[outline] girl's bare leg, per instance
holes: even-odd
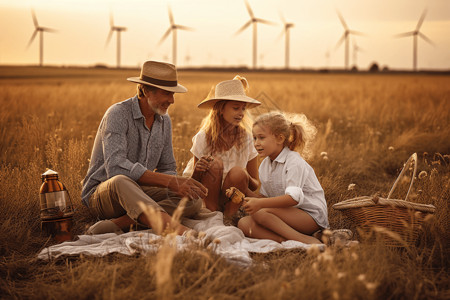
[[[294,207],[290,207],[286,208],[270,208],[262,209],[251,216],[255,222],[264,227],[289,240],[294,240],[309,244],[322,244],[319,240],[311,236],[314,232],[320,229],[319,227],[311,216],[302,210]]]
[[[268,239],[273,240],[280,243],[287,240],[285,238],[277,234],[272,231],[265,228],[256,223],[251,216],[246,216],[239,220],[238,224],[238,228],[242,230],[245,236],[253,238],[264,239]]]
[[[223,172],[223,164],[221,160],[216,157],[211,163],[209,170],[205,172],[200,182],[208,189],[208,194],[204,201],[206,208],[212,211],[217,211],[219,208],[219,200],[221,189],[222,180]]]
[[[249,190],[248,186],[249,184],[249,176],[246,170],[242,168],[238,167],[233,167],[228,173],[223,183],[222,188],[222,194],[221,196],[223,201],[227,200],[225,193],[226,190],[231,187],[236,187],[242,192],[247,195]],[[225,205],[224,216],[231,216],[239,210],[240,204],[237,204],[230,201]]]

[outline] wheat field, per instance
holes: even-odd
[[[0,67],[0,210],[2,214],[0,221],[0,298],[7,299],[296,299],[450,299],[449,261],[450,109],[450,77],[446,75],[402,74],[365,74],[265,73],[243,72],[250,84],[250,96],[260,99],[265,105],[253,111],[254,115],[273,109],[304,113],[318,128],[312,156],[308,159],[324,189],[328,205],[331,228],[357,228],[331,205],[358,196],[378,194],[385,197],[409,156],[416,151],[418,155],[418,175],[408,201],[435,205],[436,213],[425,221],[416,244],[401,248],[387,247],[380,238],[349,248],[328,247],[324,252],[293,250],[251,255],[255,263],[247,269],[229,263],[204,245],[193,245],[188,251],[175,253],[167,236],[156,254],[135,256],[111,255],[102,258],[84,257],[68,257],[48,262],[37,260],[36,255],[41,249],[55,243],[40,232],[39,199],[40,175],[48,168],[56,170],[69,191],[76,208],[73,232],[81,235],[94,220],[80,202],[81,181],[86,173],[94,136],[102,116],[110,105],[135,95],[135,85],[124,79],[140,74],[138,70],[74,69],[55,68]],[[197,109],[196,104],[206,97],[211,87],[222,80],[232,79],[236,73],[180,71],[179,80],[190,91],[176,96],[175,103],[169,110],[173,124],[173,141],[178,172],[182,171],[190,157],[191,140],[206,112]],[[394,199],[404,199],[408,185],[406,181],[394,192]]]

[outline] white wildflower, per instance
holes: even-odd
[[[348,185],[348,190],[351,191],[355,189],[356,185],[357,184],[352,183]]]
[[[421,171],[418,176],[419,179],[423,179],[424,178],[428,175],[426,171]]]

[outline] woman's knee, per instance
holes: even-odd
[[[208,170],[202,180],[202,181],[215,183],[216,182],[220,182],[221,184],[222,179],[224,166],[223,165],[223,161],[219,158],[215,158],[211,163],[211,164]]]
[[[218,157],[214,157],[214,159],[210,164],[210,169],[219,170],[222,172],[223,172],[224,166],[222,159]]]
[[[244,168],[240,167],[234,167],[230,169],[227,175],[227,181],[234,184],[243,183],[244,183],[246,187],[248,184],[248,180],[249,180],[247,171]]]

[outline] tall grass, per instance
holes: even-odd
[[[346,227],[356,230],[340,213],[330,208],[334,203],[357,196],[375,194],[386,195],[407,158],[415,151],[419,156],[419,172],[424,171],[416,180],[409,201],[436,205],[436,215],[427,219],[417,244],[401,249],[385,247],[382,241],[350,248],[329,248],[324,252],[295,250],[253,255],[254,266],[244,269],[228,263],[203,245],[192,246],[190,250],[180,253],[174,252],[170,235],[163,239],[158,254],[128,257],[113,255],[102,258],[79,257],[47,262],[36,261],[36,253],[43,247],[55,243],[40,233],[38,195],[41,175],[48,167],[58,171],[62,182],[67,186],[76,208],[74,234],[81,234],[94,220],[80,203],[81,181],[85,175],[96,130],[103,114],[110,105],[134,95],[136,87],[124,79],[139,71],[104,71],[90,74],[81,72],[85,77],[72,78],[69,70],[50,70],[61,77],[26,79],[0,79],[0,210],[2,214],[0,221],[0,294],[6,298],[94,298],[239,299],[290,299],[294,298],[327,299],[412,299],[449,298],[449,242],[450,126],[449,117],[450,78],[446,76],[404,75],[356,75],[257,73],[241,74],[250,81],[250,96],[263,98],[266,106],[253,111],[254,114],[275,107],[288,111],[305,113],[319,129],[310,161],[325,191],[329,209],[329,219],[332,228]],[[197,109],[196,105],[208,94],[210,87],[220,81],[233,78],[234,73],[180,73],[180,81],[189,89],[189,93],[178,95],[170,112],[173,122],[173,144],[180,173],[190,157],[191,139],[206,112]],[[394,198],[401,199],[406,195],[406,183],[398,188]],[[10,70],[14,74],[30,74],[27,69]]]

